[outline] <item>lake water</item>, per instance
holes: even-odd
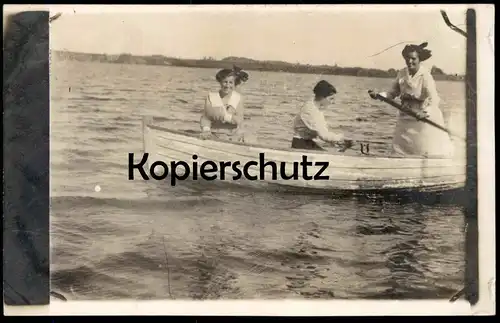
[[[128,181],[128,152],[142,154],[141,119],[143,115],[159,116],[164,124],[175,128],[199,130],[198,122],[207,90],[217,90],[216,70],[150,66],[71,62],[52,62],[51,71],[51,253],[52,290],[63,293],[69,300],[128,298],[142,299],[287,298],[448,298],[464,285],[464,218],[462,208],[455,205],[427,205],[346,198],[331,198],[303,195],[287,195],[223,188],[210,190],[191,186],[162,187],[157,182]],[[397,109],[370,100],[367,89],[385,90],[390,84],[390,79],[259,72],[250,72],[250,79],[240,91],[245,95],[250,128],[258,140],[281,147],[290,145],[291,122],[300,100],[307,99],[314,84],[321,78],[331,81],[338,89],[336,105],[325,114],[332,128],[344,131],[351,137],[381,143],[375,148],[382,151],[389,148]],[[464,82],[437,82],[449,128],[463,132],[465,104]]]

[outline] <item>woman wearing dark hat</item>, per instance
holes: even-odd
[[[216,79],[220,84],[220,90],[217,92],[210,92],[206,98],[204,110],[200,122],[202,132],[201,137],[205,139],[210,137],[212,129],[228,129],[233,130],[233,134],[236,135],[238,140],[243,140],[243,128],[244,106],[241,94],[235,91],[235,87],[248,80],[248,74],[237,67],[231,69],[222,69],[216,75]]]
[[[320,80],[313,89],[314,97],[303,105],[294,120],[294,134],[291,145],[292,148],[299,149],[324,150],[313,140],[318,138],[326,142],[334,143],[343,140],[344,144],[351,145],[350,141],[345,141],[342,134],[339,134],[329,131],[327,123],[321,110],[333,103],[336,92],[335,87],[326,81]]]
[[[444,118],[439,106],[440,99],[437,91],[435,82],[429,70],[420,64],[432,56],[430,50],[425,49],[427,42],[420,45],[408,45],[404,47],[402,54],[407,66],[399,71],[391,89],[386,93],[382,92],[380,95],[393,99],[399,96],[403,106],[411,109],[417,113],[419,119],[428,118],[436,123],[444,126]],[[400,112],[393,137],[392,147],[393,153],[403,155],[451,156],[452,152],[452,145],[449,135],[443,131],[438,129],[433,126],[415,119],[407,114]],[[370,96],[375,99],[375,93],[371,92]]]

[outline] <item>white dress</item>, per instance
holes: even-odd
[[[445,132],[437,128],[404,113],[400,112],[398,118],[396,127],[393,134],[392,153],[399,155],[416,155],[432,157],[450,157],[453,153],[453,147],[449,135]],[[416,111],[423,110],[427,111],[429,119],[442,126],[445,126],[442,112],[439,108],[439,103],[440,99],[438,95],[435,82],[429,70],[421,65],[415,75],[411,76],[407,68],[400,70],[398,74],[391,90],[388,94],[393,98],[405,94],[412,94],[422,102],[401,100],[403,105]]]

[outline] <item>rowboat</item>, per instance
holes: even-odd
[[[209,181],[219,181],[248,186],[257,186],[276,187],[282,190],[320,191],[377,192],[407,191],[426,192],[440,192],[459,189],[465,186],[466,172],[466,158],[401,157],[377,155],[366,155],[357,150],[337,151],[314,151],[294,149],[278,149],[260,144],[252,144],[237,142],[226,139],[201,139],[198,134],[185,131],[172,130],[154,123],[151,118],[143,118],[143,133],[144,153],[148,154],[144,169],[148,169],[156,162],[161,161],[169,165],[173,162],[185,161],[189,165],[200,165],[204,162],[213,161],[218,165],[222,162],[234,163],[238,161],[241,170],[246,163],[254,161],[253,165],[247,166],[248,170],[246,178],[240,174],[239,180],[233,178],[239,174],[230,166],[225,168],[225,177],[221,178],[220,170],[211,173],[216,179],[209,180],[194,176],[193,170],[187,171],[182,167],[178,167],[175,172],[184,180]],[[309,177],[303,177],[301,162],[305,157],[311,163],[307,170]],[[292,175],[296,169],[299,173],[296,179],[286,179],[279,175],[284,170],[285,175]],[[272,166],[262,167],[263,162],[273,161],[277,167],[274,179]]]

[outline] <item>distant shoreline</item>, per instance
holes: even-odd
[[[199,59],[186,59],[167,57],[161,55],[143,56],[138,56],[129,54],[109,55],[105,54],[87,53],[54,50],[51,55],[59,60],[65,60],[85,62],[94,62],[143,65],[164,66],[190,67],[195,68],[230,68],[233,64],[249,71],[266,71],[305,74],[339,75],[363,77],[388,78],[394,78],[398,71],[394,69],[385,70],[356,67],[345,67],[321,65],[296,64],[279,61],[262,61],[241,57],[227,57],[221,60],[209,58]],[[444,73],[439,67],[432,67],[431,72],[436,81],[462,81],[465,79],[463,75],[452,75]]]

